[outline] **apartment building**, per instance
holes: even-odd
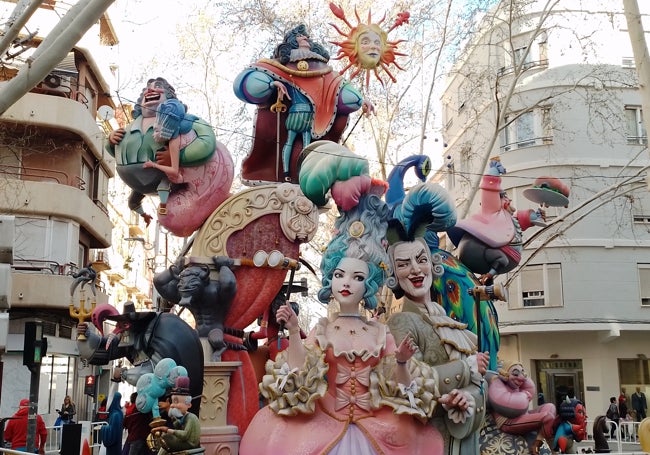
[[[85,376],[92,376],[107,389],[108,372],[82,364],[78,359],[75,328],[79,318],[71,317],[71,308],[79,311],[83,300],[82,317],[90,312],[93,303],[110,303],[116,305],[129,298],[143,305],[151,304],[149,283],[138,283],[132,268],[142,277],[147,277],[139,264],[146,264],[144,248],[148,240],[141,221],[110,201],[110,192],[121,191],[112,182],[115,170],[114,159],[103,150],[103,140],[111,128],[116,107],[110,93],[110,71],[103,71],[89,48],[76,45],[62,59],[52,62],[50,71],[37,85],[23,93],[0,117],[0,214],[2,221],[2,263],[0,325],[0,416],[9,416],[15,411],[18,399],[29,395],[31,373],[23,363],[25,321],[40,321],[48,346],[40,368],[39,411],[51,425],[66,393],[75,397],[80,421],[90,418],[95,404],[93,399],[84,393]],[[25,22],[14,39],[3,52],[0,62],[0,96],[41,45],[49,45],[49,34],[72,8],[59,2],[44,2],[27,17],[18,14],[27,2],[0,2],[0,15],[5,18],[12,16],[18,24]],[[97,45],[115,45],[117,41],[104,5],[104,10],[92,11],[100,18],[86,32],[84,39]],[[71,296],[72,275],[90,263],[98,273],[96,296],[89,286],[77,286]],[[128,242],[124,238],[141,240]]]
[[[637,386],[650,393],[650,349],[646,339],[650,325],[650,199],[646,180],[650,164],[639,87],[627,23],[620,2],[566,0],[545,11],[548,1],[503,2],[482,19],[478,33],[467,43],[448,78],[442,97],[445,165],[439,175],[457,201],[460,219],[478,212],[478,182],[487,167],[489,157],[498,156],[507,171],[501,183],[517,209],[538,208],[523,195],[539,176],[559,177],[571,189],[569,206],[546,208],[548,227],[525,230],[521,266],[495,280],[508,286],[509,302],[497,302],[501,340],[500,358],[521,360],[547,401],[553,402],[572,390],[594,415],[604,409],[610,396],[618,396],[623,387],[629,396]],[[640,2],[645,30],[650,30],[650,5]]]

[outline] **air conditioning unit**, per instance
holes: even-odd
[[[40,88],[50,91],[59,91],[65,93],[70,93],[72,81],[70,76],[66,76],[54,74],[50,74],[40,83]]]

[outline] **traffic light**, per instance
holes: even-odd
[[[42,358],[46,356],[47,348],[47,338],[43,337],[43,323],[40,321],[27,321],[25,324],[24,343],[23,352],[23,364],[25,365],[31,370],[39,368],[42,362]]]
[[[95,376],[93,375],[89,375],[85,377],[84,395],[85,394],[94,397],[95,395]]]

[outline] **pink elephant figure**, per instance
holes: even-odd
[[[532,432],[538,432],[530,451],[533,455],[538,455],[545,439],[551,448],[553,447],[554,427],[556,416],[556,407],[551,403],[546,403],[533,410],[529,410],[529,405],[532,399],[537,397],[536,387],[533,381],[527,376],[521,363],[515,362],[506,362],[500,370],[498,375],[493,378],[488,387],[488,401],[492,414],[497,426],[502,432],[517,435],[525,435]]]

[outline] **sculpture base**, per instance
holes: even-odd
[[[201,445],[205,450],[205,454],[210,455],[224,454],[233,455],[238,455],[239,451],[239,445],[241,438],[238,433],[238,430],[236,426],[228,425],[217,427],[201,428],[201,437],[200,439]]]

